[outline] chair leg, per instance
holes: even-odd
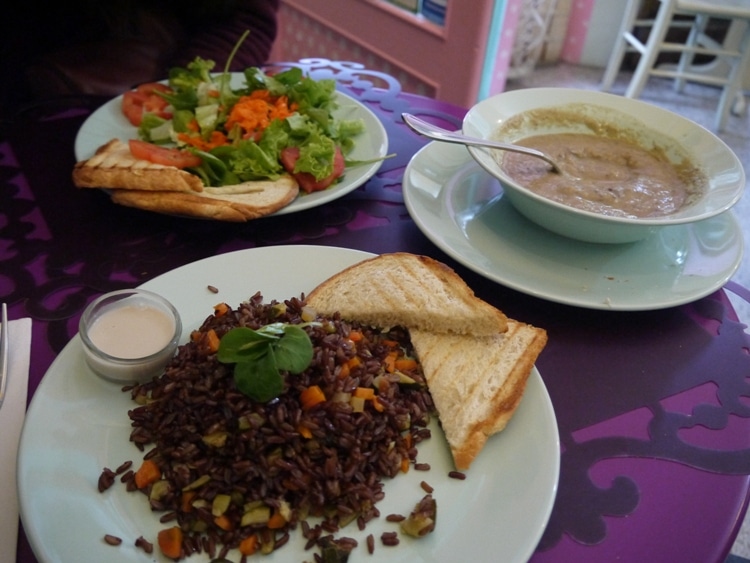
[[[604,91],[609,91],[612,87],[619,71],[629,43],[625,35],[632,32],[643,0],[628,0],[615,43],[604,74],[602,80],[600,88]]]
[[[680,76],[675,79],[674,88],[676,92],[682,92],[687,81],[681,76],[689,71],[695,57],[694,49],[699,45],[699,38],[704,34],[709,18],[704,15],[696,15],[693,24],[690,28],[690,31],[686,43],[687,50],[683,51],[680,55],[676,70]]]
[[[636,70],[626,91],[625,96],[631,98],[637,98],[640,96],[651,71],[654,65],[661,46],[665,38],[671,23],[674,11],[674,0],[661,0],[657,14],[646,44],[645,51],[641,57],[637,66]]]
[[[745,28],[739,48],[742,55],[732,66],[729,76],[728,83],[724,86],[717,111],[715,121],[715,129],[720,132],[724,130],[728,117],[734,106],[741,106],[744,111],[744,96],[741,89],[744,76],[748,69],[750,64],[750,22],[744,22]]]

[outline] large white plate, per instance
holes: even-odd
[[[474,161],[465,147],[435,142],[425,146],[412,158],[404,174],[403,191],[408,211],[423,233],[436,245],[460,263],[491,280],[525,293],[552,301],[593,309],[616,310],[654,310],[690,302],[709,294],[723,286],[738,268],[743,254],[742,232],[731,211],[697,223],[667,227],[643,241],[625,244],[599,244],[582,242],[557,235],[529,221],[514,209],[503,193],[500,184]]]
[[[547,523],[556,492],[559,469],[559,445],[557,427],[552,405],[539,373],[534,368],[520,407],[506,429],[491,438],[463,481],[447,477],[452,465],[449,451],[436,422],[432,422],[433,437],[420,445],[418,460],[432,465],[426,472],[412,470],[385,483],[385,499],[378,505],[382,517],[371,522],[364,532],[346,528],[342,534],[359,539],[360,544],[349,561],[483,561],[524,562],[530,557]],[[125,460],[139,461],[143,455],[130,443],[127,411],[133,404],[119,386],[97,377],[85,366],[79,335],[62,350],[36,391],[27,414],[19,450],[18,483],[22,523],[35,553],[41,562],[168,561],[157,554],[150,558],[132,544],[140,536],[153,541],[161,526],[141,494],[127,492],[120,482],[104,493],[97,492],[97,481],[103,467],[115,468]],[[267,300],[298,296],[347,266],[372,255],[363,252],[332,247],[282,246],[239,251],[205,259],[176,269],[142,285],[170,299],[183,316],[184,338],[212,312],[212,306],[221,301],[236,305],[260,289]],[[423,480],[433,486],[438,506],[437,530],[419,541],[403,536],[399,547],[384,547],[378,538],[374,555],[370,556],[365,546],[366,534],[397,530],[397,525],[384,521],[387,514],[408,512],[425,493],[418,484]],[[267,561],[311,561],[313,553],[304,551],[300,533],[295,533],[291,542],[270,556]],[[124,538],[119,548],[106,545],[102,539],[106,533]],[[208,561],[206,555],[195,555],[189,561]],[[207,285],[218,287],[218,295],[208,291]]]
[[[124,116],[121,110],[122,95],[107,102],[88,117],[81,127],[76,137],[74,148],[76,159],[80,161],[90,158],[99,147],[115,138],[123,140],[137,138],[137,130]],[[388,149],[388,138],[383,124],[371,110],[355,99],[341,92],[336,92],[339,106],[334,112],[334,117],[350,119],[363,119],[365,131],[355,139],[355,147],[346,157],[350,160],[368,161],[385,157]],[[319,206],[346,195],[364,183],[376,173],[382,163],[382,159],[372,163],[348,168],[340,181],[326,190],[298,196],[294,201],[274,214],[279,215],[297,212]],[[242,73],[233,73],[233,85],[240,86]]]

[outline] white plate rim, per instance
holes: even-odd
[[[126,543],[159,523],[150,513],[142,496],[126,493],[120,483],[102,495],[95,489],[100,469],[124,461],[122,457],[112,460],[112,449],[138,451],[127,442],[128,425],[125,411],[117,422],[110,419],[113,408],[133,407],[120,385],[104,381],[88,371],[82,358],[80,336],[75,336],[53,362],[31,401],[19,446],[18,483],[21,517],[29,542],[41,563],[73,557],[79,561],[96,561],[116,556],[123,561],[141,561],[145,553]],[[387,549],[376,540],[375,555],[368,555],[362,542],[350,561],[431,561],[443,554],[467,555],[476,550],[474,559],[480,560],[489,543],[493,553],[510,562],[524,562],[531,556],[547,524],[556,495],[560,464],[559,436],[553,406],[537,368],[533,369],[523,400],[506,430],[492,437],[464,481],[447,478],[449,454],[433,422],[433,437],[419,447],[434,455],[434,459],[420,456],[419,460],[433,464],[429,472],[412,471],[386,483],[384,504],[394,500],[411,479],[410,497],[416,502],[425,492],[414,493],[420,479],[433,484],[439,505],[438,527],[443,519],[442,535],[433,534],[426,540],[403,539],[399,548]],[[373,254],[344,248],[292,245],[247,249],[210,257],[175,269],[140,286],[170,298],[184,317],[183,341],[217,301],[248,298],[256,289],[267,290],[266,298],[289,298],[289,274],[302,267],[309,270],[308,283],[316,285],[337,271]],[[254,267],[265,280],[257,285],[228,277]],[[76,498],[76,508],[64,519],[51,507],[69,499],[69,494]],[[474,526],[484,525],[489,533],[479,543],[460,526]],[[104,533],[129,535],[118,548],[105,545],[102,539]],[[292,543],[271,555],[269,561],[286,561],[292,552]],[[69,425],[77,416],[90,417],[96,424]],[[300,292],[311,290],[299,276],[292,283]],[[441,495],[452,498],[453,511],[441,504]],[[191,556],[188,561],[208,561],[206,554]],[[219,287],[219,295],[208,290],[207,283]],[[110,443],[118,433],[125,443]],[[165,562],[156,549],[152,559]],[[465,504],[470,501],[477,503],[473,510]],[[96,444],[105,446],[109,453],[101,451]],[[113,400],[101,401],[113,392]],[[86,472],[79,466],[86,460]],[[77,446],[69,451],[72,440]],[[190,280],[188,284],[174,282]]]
[[[383,124],[373,111],[350,95],[337,90],[336,93],[339,106],[334,112],[335,116],[364,119],[365,132],[355,140],[355,145],[351,153],[347,155],[347,159],[364,161],[379,160],[347,169],[340,181],[327,189],[309,194],[300,194],[293,202],[269,216],[283,215],[302,211],[320,206],[342,197],[355,190],[371,178],[379,169],[388,152],[388,136]],[[121,95],[110,100],[95,110],[84,122],[77,133],[74,144],[74,153],[77,161],[82,161],[92,157],[97,148],[115,138],[125,140],[137,137],[136,128],[129,123],[120,110],[122,99]],[[232,73],[233,83],[240,79],[243,73]]]
[[[721,269],[712,276],[683,276],[676,268],[671,279],[668,274],[654,281],[685,285],[686,292],[674,292],[675,285],[659,285],[654,296],[628,288],[620,293],[613,282],[610,295],[597,287],[585,283],[597,266],[592,262],[586,272],[581,272],[580,291],[571,291],[562,285],[548,284],[540,278],[518,269],[518,263],[512,261],[512,255],[508,261],[494,260],[473,245],[469,237],[456,223],[443,206],[440,218],[426,209],[422,193],[413,180],[429,165],[429,174],[436,176],[435,184],[444,189],[452,180],[451,175],[462,173],[459,168],[464,167],[490,181],[496,182],[472,157],[465,147],[435,142],[430,142],[420,149],[411,159],[405,171],[402,184],[405,203],[410,215],[424,235],[439,248],[458,262],[486,278],[517,291],[553,302],[591,309],[618,311],[641,311],[663,309],[688,303],[706,296],[721,288],[730,279],[741,263],[744,243],[739,224],[731,209],[712,219],[695,224],[665,227],[675,233],[682,229],[691,236],[700,237],[708,221],[723,221],[732,242],[730,259],[714,262]],[[585,260],[585,253],[592,243],[581,242],[554,234],[524,219],[523,235],[547,233],[548,240],[560,253],[567,252],[579,259]],[[615,251],[623,245],[601,245],[602,252]],[[494,241],[506,249],[505,241],[498,236]],[[476,253],[486,260],[483,264],[471,254]],[[555,272],[549,269],[548,274],[554,278]],[[535,264],[541,270],[545,269],[543,264]],[[633,245],[643,245],[647,243],[639,242]],[[702,280],[706,283],[693,283]]]

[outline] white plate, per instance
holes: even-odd
[[[404,174],[403,191],[408,211],[423,233],[436,245],[460,263],[493,281],[522,292],[552,301],[593,309],[618,310],[653,310],[687,303],[709,294],[723,286],[738,268],[743,254],[743,240],[740,227],[731,211],[698,223],[667,227],[645,240],[627,244],[599,244],[582,242],[557,235],[532,223],[515,210],[504,196],[500,184],[477,164],[464,147],[434,142],[425,146],[412,158]]]
[[[534,368],[521,404],[506,430],[490,439],[463,481],[447,477],[452,465],[449,451],[436,422],[431,423],[432,438],[420,444],[418,460],[432,465],[430,471],[411,471],[385,483],[385,499],[378,504],[382,516],[372,521],[363,532],[347,528],[342,533],[361,542],[349,561],[483,561],[524,562],[531,556],[547,523],[555,497],[559,470],[559,444],[557,427],[552,405],[539,373]],[[119,386],[96,377],[85,365],[78,335],[59,354],[36,391],[27,414],[19,450],[18,485],[23,527],[40,562],[169,561],[156,553],[150,558],[132,544],[141,535],[153,542],[162,526],[141,493],[128,493],[119,481],[103,494],[97,491],[97,480],[104,466],[113,469],[128,459],[139,462],[143,455],[129,441],[129,419],[126,411],[134,405]],[[343,248],[307,246],[283,246],[252,249],[215,256],[178,268],[141,286],[167,297],[181,313],[184,327],[183,339],[211,313],[214,304],[223,301],[235,306],[259,289],[267,300],[288,298],[310,290],[336,272],[372,255]],[[430,536],[417,540],[402,536],[399,547],[385,547],[379,543],[380,533],[399,529],[384,519],[387,514],[408,512],[425,493],[418,484],[423,480],[433,486],[438,506],[437,530]],[[263,561],[300,561],[313,559],[296,531],[291,542]],[[368,555],[364,539],[371,532],[377,538],[374,556]],[[101,538],[108,533],[124,539],[119,547],[107,546]],[[208,562],[207,555],[194,555],[187,561]],[[207,285],[218,287],[219,294],[209,292]]]
[[[99,147],[115,138],[124,140],[137,138],[137,128],[131,125],[121,111],[122,95],[107,102],[88,117],[81,127],[76,137],[74,147],[76,160],[81,161],[90,158]],[[348,160],[368,161],[387,156],[388,138],[383,124],[371,110],[355,99],[341,92],[336,92],[339,106],[334,112],[334,117],[350,119],[363,119],[365,131],[355,139],[355,145],[351,153],[346,156]],[[309,194],[301,194],[291,203],[272,215],[280,215],[297,212],[319,206],[341,197],[356,189],[374,175],[382,163],[382,159],[370,164],[352,167],[346,170],[343,178],[329,189]],[[233,84],[239,87],[240,73],[233,73]]]

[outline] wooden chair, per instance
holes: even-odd
[[[734,106],[740,112],[744,112],[744,97],[742,86],[750,57],[750,0],[661,0],[657,13],[653,19],[638,19],[642,0],[628,0],[616,43],[605,71],[601,86],[603,90],[610,90],[619,71],[626,51],[635,51],[641,54],[638,64],[624,96],[638,98],[650,76],[674,77],[676,90],[681,92],[686,81],[702,83],[721,87],[722,91],[715,119],[715,127],[719,132],[725,128],[728,116]],[[706,34],[706,27],[711,17],[731,21],[729,32],[723,42],[717,42]],[[686,43],[667,42],[667,32],[673,27],[689,27]],[[680,53],[677,65],[656,65],[659,53]],[[711,63],[697,65],[692,62],[696,55],[706,55],[713,57]],[[642,42],[635,34],[636,27],[649,29],[647,40]],[[687,18],[675,18],[675,16],[690,16]]]

